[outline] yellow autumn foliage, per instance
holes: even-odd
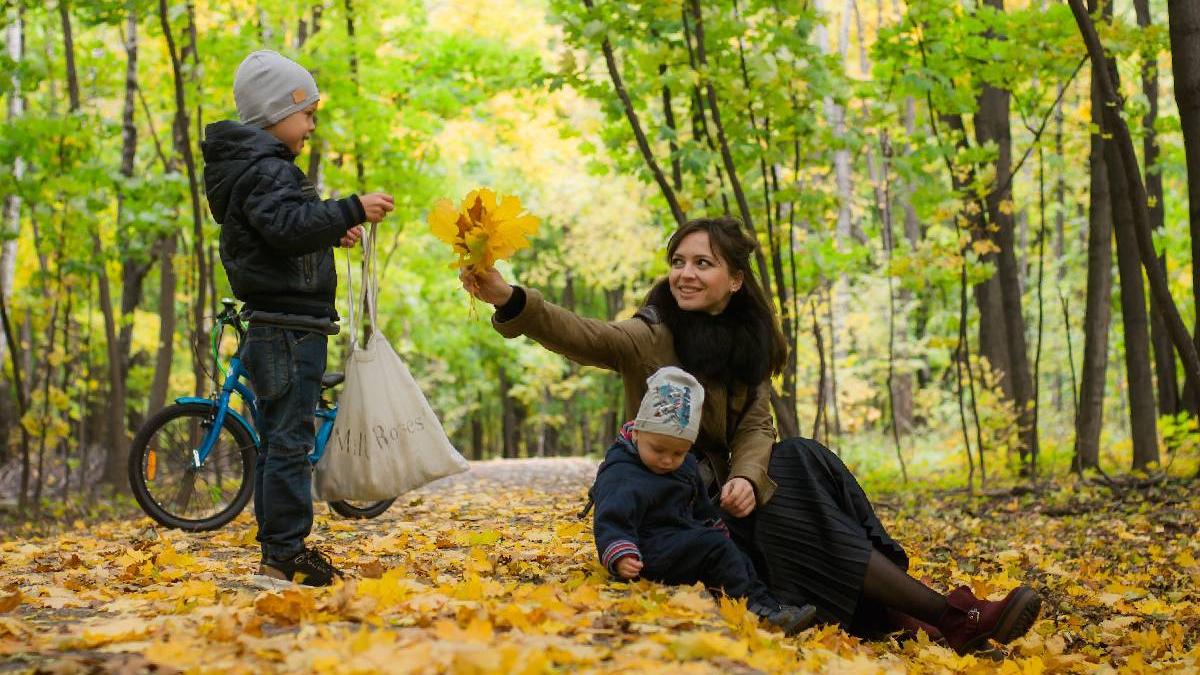
[[[451,246],[457,258],[454,267],[478,272],[494,266],[496,261],[506,259],[529,245],[528,237],[537,232],[541,220],[525,211],[518,197],[511,195],[498,195],[488,187],[470,191],[457,207],[448,199],[438,199],[428,216],[428,222],[434,235]]]
[[[248,583],[259,554],[248,512],[217,533],[186,534],[157,530],[144,518],[63,526],[63,533],[42,538],[9,536],[0,542],[0,655],[40,672],[141,671],[335,673],[796,673],[974,673],[1195,672],[1200,666],[1200,604],[1195,599],[1200,542],[1194,535],[1200,504],[1189,487],[1173,487],[1162,495],[1170,507],[1154,507],[1140,497],[1116,501],[1107,490],[1080,488],[1051,516],[1044,512],[1047,494],[1024,502],[1012,497],[976,497],[920,492],[884,497],[899,506],[881,509],[881,518],[909,549],[912,573],[942,590],[963,582],[979,593],[998,598],[1016,583],[1033,583],[1047,597],[1042,616],[1029,634],[1002,649],[995,660],[979,655],[960,656],[923,636],[910,642],[859,640],[835,625],[817,626],[789,638],[760,624],[741,599],[715,598],[701,587],[615,582],[598,565],[589,523],[574,518],[596,466],[583,459],[478,462],[470,472],[406,496],[376,521],[344,521],[318,505],[312,540],[355,576],[325,589],[294,587],[262,593]]]

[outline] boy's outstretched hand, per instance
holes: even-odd
[[[616,563],[616,571],[623,579],[633,579],[639,574],[643,567],[642,561],[631,555],[619,559]]]
[[[348,229],[339,242],[339,246],[345,248],[351,248],[362,238],[364,231],[363,227],[360,224]]]
[[[359,197],[368,221],[374,223],[380,222],[386,215],[394,209],[394,202],[391,195],[384,193],[370,193]]]

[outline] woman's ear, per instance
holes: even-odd
[[[744,282],[744,272],[738,271],[733,277],[733,282],[731,286],[731,293],[737,292],[742,286]]]

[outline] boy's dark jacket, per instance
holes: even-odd
[[[608,450],[604,461],[599,468],[593,488],[595,507],[593,528],[596,545],[602,563],[612,573],[619,558],[633,555],[643,559],[642,543],[658,534],[710,527],[723,527],[720,511],[713,505],[705,492],[695,457],[689,452],[679,469],[666,474],[655,474],[643,464],[632,441],[621,435]]]
[[[314,186],[294,163],[295,155],[279,140],[264,130],[228,120],[208,125],[202,148],[205,161],[204,184],[213,218],[221,225],[220,254],[235,296],[245,302],[247,309],[337,318],[334,303],[337,282],[332,249],[350,228],[367,220],[358,196],[335,200],[321,200]]]

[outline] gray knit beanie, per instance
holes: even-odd
[[[641,402],[633,428],[640,431],[646,431],[684,439],[693,443],[696,439],[700,428],[701,412],[705,396],[704,388],[694,377],[681,369],[673,366],[666,366],[657,371],[647,379],[648,389]]]
[[[261,50],[249,54],[237,68],[234,83],[234,96],[239,117],[242,123],[261,128],[270,127],[293,113],[306,109],[319,100],[320,95],[314,78],[303,66],[273,51]]]

